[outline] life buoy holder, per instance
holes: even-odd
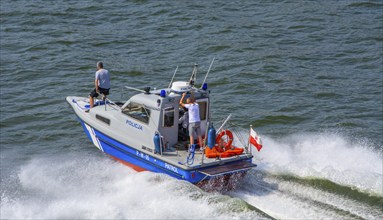
[[[231,148],[233,141],[233,133],[229,130],[223,130],[217,135],[216,139],[216,143],[219,145],[220,142],[222,137],[225,136],[229,137],[228,138],[228,141],[223,143],[224,148],[225,147],[224,151],[226,151],[230,149],[231,149]],[[221,151],[224,149],[220,150],[222,149],[218,149],[217,150]]]
[[[229,130],[223,130],[217,135],[216,139],[216,143],[215,147],[211,149],[208,146],[205,150],[205,156],[208,158],[215,158],[220,157],[225,158],[234,156],[242,154],[244,150],[243,148],[239,148],[232,146],[233,140],[233,133]],[[223,143],[220,143],[222,139],[223,136],[227,136],[227,142],[223,140]]]

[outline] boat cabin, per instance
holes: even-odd
[[[174,147],[179,141],[186,140],[182,138],[182,127],[179,122],[179,120],[185,113],[185,111],[179,104],[182,95],[185,91],[187,93],[186,98],[193,97],[199,105],[201,124],[201,133],[203,137],[206,132],[207,126],[207,122],[209,119],[209,92],[206,85],[199,89],[189,86],[189,83],[185,82],[173,82],[172,87],[167,89],[155,90],[146,89],[145,92],[132,96],[121,108],[121,112],[127,116],[126,121],[128,133],[132,134],[136,134],[140,137],[135,138],[143,145],[143,147],[154,151],[155,148],[153,140],[154,135],[157,133],[162,137],[164,148]]]

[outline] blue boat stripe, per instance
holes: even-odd
[[[184,176],[184,175],[178,173],[172,172],[170,172],[170,170],[163,167],[155,163],[150,163],[146,160],[142,158],[137,156],[137,155],[130,152],[115,145],[116,144],[111,143],[104,139],[99,136],[95,136],[107,145],[125,154],[129,154],[130,157],[133,157],[139,160],[144,162],[144,163],[149,165],[154,166],[162,170],[166,173],[178,176],[181,180]],[[161,161],[159,162],[165,163],[165,162],[156,158],[156,160]],[[144,153],[136,149],[133,150],[137,151],[142,153]],[[183,172],[187,172],[188,171],[182,170]],[[126,147],[128,147],[127,145]],[[128,160],[127,162],[129,162]]]
[[[171,172],[171,170],[167,169],[160,165],[156,163],[153,163],[142,158],[133,153],[129,152],[129,151],[122,148],[112,143],[101,137],[99,136],[101,135],[96,135],[97,139],[99,139],[107,145],[125,154],[129,154],[130,157],[133,157],[151,166],[154,166],[162,170],[166,173],[178,176],[182,180],[185,175],[180,174],[182,173]],[[146,154],[146,153],[136,149],[134,149],[128,146],[124,145],[124,147],[131,148],[131,151],[132,150],[137,151],[141,153]],[[158,161],[161,163],[166,163],[164,161],[154,157],[150,156],[151,157],[157,161]],[[189,172],[177,167],[178,168],[184,173]],[[122,145],[124,144],[118,143]]]
[[[97,137],[94,129],[89,125],[84,122],[84,125],[86,129],[89,133],[91,139],[94,145],[102,151],[104,151]]]

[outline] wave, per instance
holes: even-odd
[[[366,143],[350,140],[337,133],[322,132],[324,133],[307,133],[295,134],[276,140],[266,137],[264,139],[264,147],[260,153],[254,153],[255,160],[260,170],[279,175],[287,174],[299,177],[311,177],[321,179],[325,179],[344,186],[348,186],[373,195],[383,196],[383,160],[381,147],[377,148]]]
[[[327,180],[310,178],[302,178],[286,175],[271,175],[267,172],[254,170],[253,172],[249,173],[242,185],[236,190],[229,193],[230,196],[241,199],[254,206],[273,218],[280,219],[381,219],[383,216],[383,198],[378,196],[371,196],[351,188],[339,185]]]
[[[185,181],[177,180],[166,175],[149,172],[137,172],[112,160],[97,152],[93,154],[74,152],[49,158],[41,157],[35,158],[20,167],[18,172],[2,181],[1,194],[1,219],[138,219],[213,219],[229,218],[252,219],[263,218],[264,214],[254,207],[239,199],[215,193],[208,193]]]
[[[289,219],[293,218],[304,219],[379,219],[383,218],[383,194],[382,187],[383,175],[381,147],[366,142],[362,140],[354,140],[345,137],[338,133],[323,132],[319,133],[299,133],[286,136],[279,139],[263,136],[263,149],[259,152],[253,149],[254,161],[258,167],[250,172],[236,190],[225,194],[235,198],[239,198],[251,205],[256,207],[270,217],[278,219]],[[242,132],[240,136],[247,137]]]
[[[253,154],[258,167],[250,172],[236,190],[223,193],[209,193],[185,181],[177,180],[166,175],[147,172],[137,172],[112,160],[93,148],[65,152],[55,155],[39,154],[32,157],[18,167],[12,169],[12,174],[5,176],[3,171],[1,186],[1,218],[23,219],[27,218],[56,219],[70,218],[85,219],[197,219],[209,219],[232,218],[240,219],[291,218],[357,218],[378,219],[383,217],[382,169],[381,154],[369,146],[350,141],[338,134],[318,133],[314,134],[306,133],[288,136],[277,140],[269,137],[263,137],[264,149]]]

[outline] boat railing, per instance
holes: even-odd
[[[226,124],[227,123],[228,123],[231,117],[231,114],[229,114],[229,115],[222,123],[220,127],[216,130],[216,134],[219,134],[223,128]]]
[[[246,153],[249,153],[249,144],[248,142],[249,138],[246,139],[246,137],[244,135],[248,134],[248,130],[242,127],[241,127],[237,124],[233,122],[229,122],[231,129],[232,127],[233,132],[237,137],[239,141],[245,150]]]
[[[237,124],[230,120],[231,118],[231,114],[229,114],[229,115],[226,119],[222,121],[221,125],[216,131],[217,136],[223,129],[225,127],[229,127],[238,139],[242,146],[245,150],[246,153],[249,153],[249,148],[247,147],[249,144],[245,142],[248,142],[243,135],[247,134],[248,133],[245,129],[241,127]]]
[[[97,94],[101,95],[103,102],[104,100],[105,112],[107,108],[108,103],[112,108],[114,108],[120,110],[121,110],[121,107],[114,102],[108,98],[107,97],[106,95],[99,93]]]

